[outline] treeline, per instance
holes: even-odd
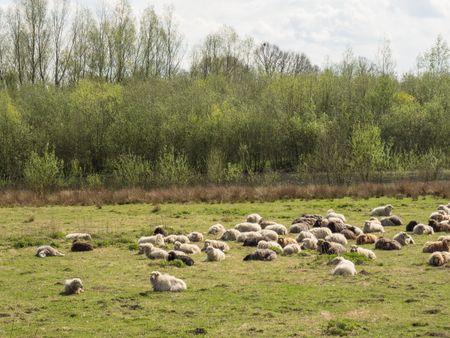
[[[151,7],[144,11],[139,19],[133,17],[130,5],[125,1],[119,1],[114,8],[103,8],[96,17],[86,8],[70,13],[67,1],[54,1],[51,6],[44,0],[23,0],[14,4],[2,17],[0,32],[0,170],[1,186],[32,188],[39,191],[54,188],[149,187],[206,182],[221,183],[271,183],[283,180],[287,175],[301,181],[324,180],[329,183],[380,180],[387,174],[419,171],[424,179],[436,179],[443,169],[450,169],[450,97],[449,48],[440,36],[431,48],[418,57],[417,71],[397,78],[389,43],[383,43],[374,61],[355,56],[348,49],[341,62],[318,69],[303,53],[282,50],[272,43],[256,44],[251,38],[242,38],[229,27],[211,34],[188,54],[170,8],[158,15]],[[192,58],[188,66],[182,66],[182,55]]]

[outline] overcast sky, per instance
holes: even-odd
[[[328,56],[332,61],[340,60],[345,49],[350,46],[355,54],[374,59],[380,42],[385,38],[390,39],[399,74],[413,69],[418,54],[430,48],[439,33],[448,41],[450,40],[450,0],[226,0],[130,0],[137,16],[145,7],[151,5],[160,12],[165,5],[173,4],[175,8],[175,15],[182,33],[189,48],[197,44],[209,33],[215,31],[224,25],[232,26],[242,37],[251,36],[258,42],[266,41],[274,43],[285,49],[300,51],[305,53],[319,66],[323,65]],[[77,0],[77,2],[94,6],[101,1]],[[0,4],[4,6],[12,2],[11,0],[0,0]]]

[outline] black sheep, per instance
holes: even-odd
[[[72,242],[71,251],[74,252],[80,252],[91,251],[93,250],[93,246],[89,243],[84,242],[80,242],[76,240]]]
[[[190,266],[194,265],[194,263],[195,263],[193,259],[185,255],[178,255],[174,252],[173,251],[169,252],[167,260],[170,261],[172,261],[178,259],[182,261],[185,265]]]

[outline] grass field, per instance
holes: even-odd
[[[309,252],[289,257],[280,256],[274,262],[243,262],[242,258],[253,250],[233,242],[226,260],[218,263],[204,262],[205,254],[194,255],[195,266],[179,268],[136,255],[136,242],[140,235],[150,234],[157,224],[170,226],[173,232],[187,233],[194,230],[206,232],[210,225],[219,222],[229,228],[245,219],[246,214],[257,212],[267,219],[277,221],[288,226],[299,214],[312,212],[324,214],[330,207],[346,215],[348,223],[361,226],[371,208],[386,203],[394,204],[394,212],[406,222],[413,219],[423,222],[438,205],[447,201],[425,196],[417,200],[378,198],[355,200],[348,198],[329,200],[286,200],[268,203],[202,204],[162,204],[158,207],[146,204],[74,207],[21,207],[0,209],[0,337],[75,337],[84,336],[107,337],[180,337],[198,335],[213,337],[276,337],[308,337],[346,335],[373,337],[450,337],[450,267],[434,268],[427,265],[429,254],[421,253],[423,243],[439,236],[413,236],[418,244],[392,252],[376,251],[378,259],[372,262],[362,261],[356,270],[368,272],[352,277],[337,277],[330,275],[331,267],[326,265],[330,257]],[[149,276],[153,269],[169,273],[185,280],[189,289],[182,293],[157,293],[150,291]],[[64,233],[89,231],[94,237],[95,251],[86,253],[70,253],[70,243],[63,239]],[[78,296],[61,296],[64,279],[78,277],[83,280],[86,291]],[[40,259],[33,256],[39,244],[51,244],[58,247],[66,256]],[[400,227],[386,228],[388,238],[400,231]]]

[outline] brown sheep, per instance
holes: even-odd
[[[343,229],[340,233],[345,236],[346,239],[350,240],[354,240],[356,239],[356,235],[351,230],[347,229]]]
[[[295,239],[286,237],[279,237],[278,239],[278,243],[283,249],[286,245],[293,244],[297,244],[297,241]]]
[[[430,256],[429,261],[429,265],[434,266],[442,266],[446,264],[450,263],[450,253],[448,252],[435,252]]]
[[[432,227],[435,233],[436,232],[450,232],[450,225],[448,221],[444,221],[440,222],[436,221],[437,220],[430,219],[428,225]]]
[[[377,239],[377,238],[375,235],[371,234],[362,234],[356,237],[356,242],[358,245],[371,244],[375,243]]]
[[[433,253],[437,251],[443,251],[450,252],[449,245],[450,247],[450,240],[446,239],[442,241],[432,241],[426,242],[423,248],[423,253]]]
[[[339,254],[347,252],[346,248],[342,245],[338,243],[331,242],[320,239],[318,242],[318,248],[317,250],[322,254]]]
[[[395,240],[392,240],[386,239],[382,237],[383,238],[379,238],[375,243],[375,249],[384,250],[400,250],[402,247],[400,243]]]

